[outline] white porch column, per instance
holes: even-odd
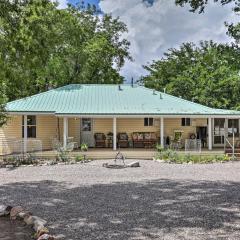
[[[66,117],[64,117],[63,122],[63,146],[65,149],[67,145],[68,131],[68,118]]]
[[[27,115],[25,115],[23,116],[24,120],[23,118],[24,132],[24,136],[23,145],[23,149],[24,153],[27,153]]]
[[[113,150],[116,151],[117,149],[117,130],[116,126],[117,124],[117,120],[115,116],[113,119]]]
[[[212,118],[209,117],[208,120],[208,149],[211,150],[212,150],[212,142],[213,144],[212,137]]]
[[[160,119],[160,143],[163,148],[164,148],[164,119],[162,116]]]

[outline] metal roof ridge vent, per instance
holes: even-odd
[[[121,87],[120,83],[118,86],[118,90],[121,91],[123,90]]]

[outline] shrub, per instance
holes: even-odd
[[[84,155],[77,155],[75,158],[76,163],[77,162],[81,162],[85,160],[85,159]]]
[[[217,156],[211,155],[200,155],[182,154],[178,154],[177,152],[170,149],[165,149],[167,150],[161,150],[161,151],[156,153],[155,158],[155,159],[162,160],[172,163],[193,163],[195,164],[200,163],[198,164],[205,163],[224,162],[231,160],[231,158],[227,155],[215,155]]]
[[[88,149],[88,145],[86,143],[82,143],[80,146],[81,151],[87,151]]]

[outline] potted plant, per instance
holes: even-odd
[[[82,143],[80,146],[81,151],[83,151],[83,152],[88,150],[88,145],[86,143]]]

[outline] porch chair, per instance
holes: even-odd
[[[106,137],[104,133],[95,133],[94,135],[95,143],[95,147],[104,148],[106,147],[106,142],[105,144],[106,138]]]
[[[127,148],[129,146],[128,141],[128,137],[127,133],[118,133],[117,137],[118,143],[118,147]]]

